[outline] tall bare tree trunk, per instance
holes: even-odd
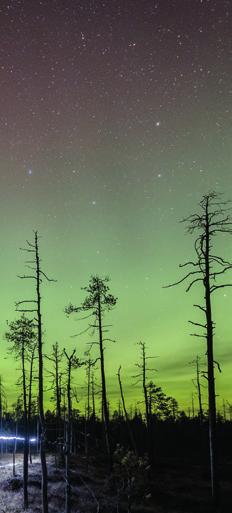
[[[89,432],[90,412],[90,397],[91,377],[91,359],[89,358],[86,363],[87,363],[87,407],[85,413],[85,448],[86,466],[86,470],[88,473],[89,463]]]
[[[195,410],[194,399],[194,395],[192,392],[192,418],[196,417],[195,416]]]
[[[188,321],[193,325],[201,328],[205,331],[203,335],[193,333],[192,335],[206,338],[207,350],[207,373],[204,374],[208,381],[208,412],[210,467],[211,475],[211,488],[212,500],[214,511],[218,511],[220,491],[217,459],[218,455],[217,446],[216,405],[215,382],[215,363],[220,371],[220,366],[214,359],[214,326],[212,312],[212,294],[218,290],[227,287],[232,287],[231,282],[216,282],[222,277],[232,268],[232,263],[219,255],[215,254],[213,240],[216,235],[221,233],[225,234],[232,235],[232,219],[227,201],[221,201],[220,196],[215,191],[203,196],[200,204],[201,212],[190,215],[183,221],[188,222],[188,231],[190,234],[197,232],[194,245],[196,256],[196,261],[189,260],[179,267],[188,267],[188,271],[183,278],[169,286],[173,286],[188,281],[187,292],[191,289],[194,284],[199,283],[203,284],[204,298],[204,305],[194,304],[205,316],[205,322],[203,323]]]
[[[95,391],[94,376],[94,372],[92,372],[91,383],[91,392],[92,408],[92,415],[95,422],[96,413],[95,406]]]
[[[63,455],[62,450],[61,435],[62,431],[61,410],[61,375],[59,371],[59,367],[61,356],[59,352],[58,344],[56,341],[56,343],[53,347],[53,361],[55,369],[55,391],[56,407],[57,429],[58,451],[59,459],[62,464],[63,464]]]
[[[65,309],[66,313],[70,314],[75,312],[88,311],[90,310],[92,315],[94,315],[95,321],[94,328],[98,329],[98,333],[99,341],[98,339],[100,358],[100,363],[102,398],[102,412],[104,427],[105,443],[108,455],[110,470],[112,469],[112,451],[110,435],[109,407],[107,401],[105,370],[104,353],[104,342],[111,339],[104,339],[103,336],[106,326],[102,325],[102,321],[105,311],[110,311],[116,304],[117,300],[113,295],[109,293],[109,288],[107,284],[109,280],[107,277],[103,279],[99,278],[99,276],[92,276],[88,287],[85,287],[89,294],[80,307],[76,307],[71,304]]]
[[[18,422],[16,418],[15,425],[15,436],[13,452],[13,477],[16,477],[16,459],[17,443],[17,438],[18,426],[17,428]]]
[[[146,422],[148,429],[149,427],[150,416],[149,413],[149,403],[147,387],[146,380],[146,363],[145,344],[143,343],[141,343],[142,353],[142,382],[144,398],[145,410]]]
[[[112,467],[112,452],[110,436],[109,417],[109,412],[107,400],[106,383],[105,375],[104,352],[103,343],[102,320],[101,304],[100,291],[98,287],[98,318],[99,338],[100,360],[101,375],[102,391],[102,406],[104,419],[105,435],[106,446],[109,459],[110,470]]]
[[[216,511],[219,503],[219,484],[217,464],[217,449],[216,426],[216,403],[215,388],[214,365],[213,342],[213,328],[212,315],[211,296],[210,273],[210,241],[209,218],[209,206],[207,200],[206,204],[205,233],[205,276],[204,280],[205,294],[205,300],[207,339],[207,367],[208,389],[209,413],[209,440],[210,456],[211,478],[211,488],[213,501]]]
[[[34,361],[35,355],[36,345],[32,348],[30,364],[29,380],[29,384],[28,401],[28,429],[30,429],[31,418],[32,400],[32,391],[33,377]],[[29,460],[32,465],[31,445],[29,440]]]
[[[151,435],[152,437],[151,428],[151,418],[149,405],[149,401],[147,385],[147,371],[146,358],[146,354],[145,343],[141,342],[142,354],[142,382],[144,398],[145,408],[146,424],[147,428],[148,444],[148,452],[150,461],[152,464],[153,457],[152,450],[152,446]]]
[[[67,418],[65,421],[65,479],[66,483],[65,492],[65,513],[70,513],[71,509],[71,493],[70,470],[70,463],[71,441],[71,417],[72,413],[71,390],[71,375],[72,367],[75,363],[74,356],[76,351],[74,350],[69,357],[64,349],[64,353],[67,359],[68,364],[67,367],[67,397],[68,407]]]
[[[88,359],[87,364],[87,419],[88,423],[90,419],[90,396],[91,378],[91,361],[92,360]]]
[[[22,351],[21,355],[22,367],[23,391],[23,396],[24,418],[24,445],[23,468],[23,489],[24,505],[24,509],[28,509],[28,455],[29,451],[28,444],[29,443],[28,438],[28,421],[27,398],[26,385],[25,362],[25,351],[24,342],[22,339]]]
[[[59,366],[59,358],[58,349],[58,345],[56,342],[55,349],[55,354],[54,352],[55,360],[55,382],[56,392],[55,390],[56,396],[56,415],[58,420],[60,421],[61,417],[61,398],[60,385]]]
[[[40,444],[40,455],[41,463],[42,479],[41,483],[42,503],[42,513],[48,513],[48,502],[47,479],[47,473],[46,454],[45,450],[46,436],[46,429],[44,413],[43,386],[43,352],[42,329],[41,300],[40,285],[41,271],[40,266],[40,262],[38,242],[38,235],[35,231],[35,240],[36,262],[36,282],[37,304],[37,314],[38,336],[38,350],[39,372],[39,410],[40,432],[41,439]]]
[[[200,420],[202,423],[203,419],[203,415],[202,398],[201,389],[200,376],[199,359],[198,355],[196,358],[196,374],[197,390],[198,394],[199,412]]]
[[[68,380],[67,389],[68,411],[68,418],[66,424],[66,449],[65,458],[66,480],[66,484],[65,505],[65,513],[70,513],[71,507],[71,495],[70,472],[70,442],[71,428],[70,430],[71,424],[71,359],[69,360],[68,371]]]
[[[224,398],[223,401],[223,418],[225,422],[227,420],[226,411],[226,406]]]
[[[120,392],[123,408],[124,413],[126,421],[128,432],[132,447],[136,455],[137,455],[137,450],[134,438],[132,429],[131,429],[129,416],[127,411],[125,401],[122,384],[121,379],[121,375],[120,373],[121,369],[121,365],[118,370],[118,380],[119,384]],[[119,416],[120,414],[120,403],[119,405]]]

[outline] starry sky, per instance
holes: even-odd
[[[33,283],[19,281],[17,275],[25,272],[25,256],[20,250],[26,239],[32,240],[34,228],[41,234],[40,246],[44,270],[58,282],[44,285],[42,293],[46,352],[57,339],[61,347],[74,348],[82,356],[88,342],[86,336],[71,338],[85,327],[74,318],[67,319],[63,310],[70,301],[78,305],[84,296],[81,287],[86,285],[91,274],[109,275],[111,290],[118,298],[118,303],[108,320],[113,324],[109,334],[118,341],[106,350],[107,375],[111,401],[118,400],[116,373],[120,363],[128,404],[140,399],[139,385],[133,387],[134,364],[139,359],[138,341],[146,341],[148,355],[157,356],[150,377],[178,400],[181,406],[187,408],[193,392],[194,369],[189,363],[199,354],[204,365],[205,343],[190,336],[189,319],[200,320],[192,305],[202,295],[199,287],[186,295],[184,287],[164,290],[163,285],[180,278],[179,264],[193,255],[193,240],[178,221],[196,209],[202,195],[210,190],[225,192],[227,198],[232,198],[231,177],[232,43],[232,6],[230,0],[2,0],[0,8],[0,111],[1,239],[0,263],[1,275],[1,326],[2,356],[0,368],[7,389],[13,396],[16,364],[8,353],[5,338],[6,320],[15,319],[14,301],[33,296]],[[231,318],[232,294],[229,289],[218,293],[213,305],[216,323],[215,351],[223,371],[217,378],[218,402],[231,399]],[[232,241],[227,238],[217,242],[218,253],[230,257]],[[75,378],[79,387],[84,383],[80,373]]]

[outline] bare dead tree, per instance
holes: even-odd
[[[124,413],[126,422],[131,445],[136,455],[138,454],[136,445],[132,429],[130,423],[130,421],[126,406],[122,383],[121,378],[121,366],[120,366],[117,373],[121,399]],[[120,402],[119,404],[119,416],[120,414]]]
[[[89,351],[87,351],[86,354],[88,358],[85,363],[86,370],[87,384],[87,406],[85,416],[85,447],[86,465],[86,469],[88,472],[89,458],[89,435],[90,437],[89,429],[91,410],[91,373],[95,366],[99,358],[94,359],[96,360],[91,359]]]
[[[60,370],[60,366],[62,362],[63,355],[63,351],[59,351],[59,346],[57,341],[52,347],[52,351],[50,355],[46,355],[46,357],[52,364],[52,370],[49,370],[49,374],[51,375],[52,379],[52,387],[54,390],[54,395],[53,399],[56,405],[56,416],[59,422],[61,418],[61,379],[63,374]]]
[[[223,418],[225,422],[227,419],[226,404],[224,399],[223,398],[222,408],[223,414]]]
[[[142,386],[144,399],[145,413],[145,419],[147,428],[148,440],[148,449],[150,461],[152,462],[153,458],[152,439],[151,418],[149,404],[149,399],[147,379],[147,375],[149,371],[156,370],[148,367],[148,360],[156,358],[154,357],[146,355],[146,344],[140,340],[139,345],[141,352],[141,363],[137,363],[136,365],[140,370],[139,374],[133,377],[142,382]]]
[[[104,356],[105,342],[112,340],[103,336],[107,331],[108,326],[103,324],[103,319],[105,312],[111,310],[116,304],[117,300],[113,295],[109,293],[109,285],[108,287],[109,278],[101,278],[97,276],[92,276],[88,285],[89,286],[83,288],[88,294],[81,306],[76,307],[71,304],[65,310],[67,314],[76,313],[90,312],[90,317],[93,316],[94,320],[93,324],[90,324],[86,331],[91,330],[98,332],[98,342],[91,342],[91,346],[97,344],[99,348],[100,360],[102,395],[102,407],[105,432],[105,438],[107,451],[108,453],[110,468],[112,468],[112,451],[110,435],[109,412],[107,397],[105,369],[105,358]]]
[[[203,305],[199,304],[193,305],[204,315],[205,321],[201,322],[188,321],[194,326],[204,330],[203,334],[195,333],[192,335],[205,338],[207,347],[207,371],[205,374],[208,384],[209,437],[211,480],[211,490],[214,509],[217,511],[219,502],[219,483],[217,459],[216,413],[215,377],[214,372],[216,366],[220,372],[220,367],[214,356],[214,338],[215,324],[213,320],[212,307],[212,295],[217,291],[226,287],[231,287],[232,283],[218,283],[218,279],[224,276],[232,267],[231,262],[216,254],[214,248],[214,241],[216,236],[223,234],[223,236],[232,234],[232,221],[230,213],[230,208],[227,201],[222,201],[220,195],[212,191],[211,193],[204,195],[200,203],[200,212],[191,215],[183,220],[187,225],[187,231],[191,234],[197,234],[194,245],[196,256],[194,260],[186,262],[179,267],[186,268],[190,269],[182,278],[168,287],[180,284],[186,281],[188,282],[186,292],[190,291],[194,284],[201,284],[203,293]]]
[[[16,468],[15,464],[16,462],[17,442],[18,426],[18,422],[21,416],[22,412],[22,407],[21,394],[17,399],[16,403],[15,403],[12,405],[14,414],[15,426],[15,440],[14,442],[12,464],[13,462],[12,468],[13,466],[12,470],[13,476],[16,477]]]
[[[33,397],[33,389],[34,369],[35,355],[37,347],[37,341],[36,341],[29,350],[28,360],[29,362],[29,372],[28,403],[28,425],[30,428],[31,422],[32,413]],[[29,460],[32,465],[31,445],[29,440]]]
[[[195,416],[195,408],[194,399],[194,395],[192,392],[191,404],[192,402],[192,418],[196,417]]]
[[[24,496],[24,509],[28,509],[28,460],[29,448],[28,425],[28,413],[27,404],[26,381],[25,358],[25,340],[23,335],[22,337],[22,348],[21,353],[22,367],[23,393],[24,415],[24,455],[23,474]]]
[[[94,370],[92,370],[91,377],[91,393],[92,411],[92,415],[94,422],[96,417],[95,402],[95,385]]]
[[[71,387],[72,371],[74,369],[76,369],[82,365],[81,361],[75,356],[76,350],[75,348],[69,356],[64,348],[64,354],[66,358],[67,362],[67,405],[68,403],[67,418],[65,424],[65,479],[66,483],[65,494],[65,513],[70,513],[71,509],[71,493],[70,470],[70,464],[71,442],[71,431],[72,409]]]
[[[89,422],[90,418],[90,394],[91,376],[91,360],[89,357],[88,360],[86,364],[87,383],[87,422]]]
[[[64,374],[61,369],[62,360],[65,352],[59,350],[58,341],[52,347],[52,351],[50,355],[46,355],[46,357],[51,363],[53,367],[48,370],[47,371],[51,377],[51,385],[53,393],[51,398],[53,402],[55,402],[56,413],[56,417],[57,423],[56,422],[57,436],[57,448],[60,461],[61,464],[63,459],[62,446],[63,437],[62,426],[61,410],[62,394],[62,379]]]
[[[199,417],[201,424],[203,421],[204,417],[202,399],[202,386],[200,378],[200,359],[198,355],[197,355],[195,360],[191,363],[193,363],[195,367],[196,377],[197,378],[193,379],[193,383],[197,390],[198,399],[199,413]]]
[[[140,342],[142,355],[142,382],[144,397],[145,410],[146,418],[146,423],[149,430],[150,423],[149,406],[148,398],[147,383],[147,361],[145,344],[144,342]]]
[[[17,443],[18,426],[18,421],[16,417],[15,422],[15,437],[13,451],[13,477],[16,477],[16,459]]]
[[[24,509],[28,509],[28,466],[29,444],[29,434],[28,430],[29,424],[29,411],[27,386],[26,365],[27,358],[29,351],[34,349],[35,343],[35,338],[36,338],[34,329],[35,327],[33,320],[31,320],[22,315],[21,318],[9,323],[9,330],[5,335],[6,340],[11,344],[10,351],[15,353],[16,359],[20,359],[21,362],[22,376],[20,384],[22,386],[23,406],[24,428],[24,448],[23,471],[23,487]]]
[[[140,340],[139,344],[141,351],[141,363],[136,363],[136,368],[137,366],[140,370],[139,374],[138,374],[133,377],[139,380],[135,383],[138,383],[138,381],[142,381],[142,386],[144,399],[145,413],[145,418],[147,427],[149,426],[150,416],[149,411],[150,413],[149,404],[148,390],[147,379],[147,375],[148,371],[152,370],[154,370],[147,367],[147,360],[152,358],[154,357],[150,357],[146,356],[146,344]]]
[[[85,363],[86,368],[87,384],[87,420],[89,423],[91,412],[91,404],[90,406],[91,400],[90,402],[91,396],[91,384],[92,368],[93,370],[99,358],[97,358],[94,360],[90,358],[89,352],[87,352],[88,358]]]
[[[44,412],[44,391],[43,368],[43,334],[42,323],[41,300],[41,286],[44,279],[49,282],[54,282],[55,280],[49,278],[42,269],[39,247],[38,232],[34,231],[34,243],[27,241],[27,247],[21,249],[31,256],[31,260],[26,262],[27,266],[31,273],[19,276],[20,279],[25,279],[34,280],[35,284],[35,299],[23,300],[16,303],[16,310],[23,313],[30,313],[35,315],[35,321],[37,329],[38,370],[38,400],[39,412],[40,434],[40,449],[41,471],[41,487],[42,509],[42,513],[48,513],[47,473],[46,452],[46,426]]]

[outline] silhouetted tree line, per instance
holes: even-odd
[[[20,392],[13,414],[4,409],[4,386],[0,379],[0,421],[2,432],[19,433],[24,435],[23,452],[24,509],[28,509],[28,462],[33,460],[32,453],[39,450],[42,470],[41,488],[42,512],[49,513],[46,452],[55,453],[57,465],[65,465],[65,513],[71,513],[71,494],[70,463],[73,456],[82,452],[85,456],[87,472],[89,463],[92,457],[107,460],[110,474],[120,467],[121,447],[128,449],[126,460],[134,457],[134,469],[138,457],[148,458],[151,467],[155,467],[161,458],[173,456],[197,458],[201,461],[207,461],[209,446],[212,499],[212,509],[217,512],[220,505],[220,488],[218,470],[218,443],[221,457],[228,457],[228,442],[231,435],[231,405],[223,405],[223,418],[216,409],[215,370],[222,371],[214,355],[214,342],[215,324],[212,308],[212,295],[220,289],[231,286],[231,282],[219,281],[232,267],[230,262],[214,252],[215,236],[232,234],[232,225],[228,203],[215,193],[210,193],[201,200],[199,213],[193,214],[186,219],[188,233],[195,235],[194,248],[196,258],[179,266],[187,270],[186,274],[171,286],[187,282],[187,293],[197,283],[201,287],[202,303],[194,305],[204,319],[189,321],[195,328],[203,330],[192,335],[202,337],[205,342],[207,366],[205,370],[197,354],[194,361],[195,371],[194,385],[197,398],[196,405],[193,398],[189,412],[180,411],[176,399],[166,395],[163,389],[153,380],[152,356],[148,352],[144,341],[139,341],[137,372],[133,382],[141,387],[142,397],[140,408],[132,412],[128,410],[127,399],[124,388],[123,367],[118,368],[117,376],[118,380],[119,408],[111,413],[105,368],[106,349],[108,342],[115,342],[110,336],[107,315],[117,304],[117,298],[111,294],[108,277],[104,278],[95,275],[91,277],[87,286],[83,288],[86,298],[77,306],[70,304],[65,308],[66,316],[74,315],[85,324],[79,335],[87,333],[93,337],[84,355],[79,354],[78,349],[61,348],[56,341],[50,354],[44,353],[44,330],[42,314],[42,290],[45,282],[53,282],[42,268],[38,232],[34,233],[34,242],[28,242],[23,250],[27,256],[27,273],[19,277],[31,283],[29,298],[17,301],[15,310],[21,314],[18,319],[9,322],[5,337],[15,358],[20,365],[21,375],[18,384]],[[73,377],[82,366],[86,370],[85,397],[85,412],[80,412],[74,406],[84,394],[75,389]],[[44,393],[50,389],[54,410],[45,412]],[[208,407],[204,408],[202,397],[202,378],[207,384]],[[12,449],[13,457],[13,474],[15,474],[15,457],[17,446],[16,440]],[[37,437],[37,442],[31,449],[30,436]],[[128,512],[131,507],[133,480],[131,480],[130,498]],[[98,414],[96,407],[100,402],[102,414]],[[45,387],[44,372],[49,377]]]

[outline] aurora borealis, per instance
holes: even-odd
[[[41,0],[2,0],[0,8],[1,42],[0,48],[1,106],[0,110],[1,200],[1,328],[2,354],[0,369],[7,391],[11,385],[12,401],[15,396],[15,361],[8,354],[5,340],[6,320],[15,319],[14,302],[31,296],[33,284],[20,281],[16,276],[25,272],[25,255],[18,249],[33,237],[33,229],[38,229],[41,236],[40,250],[46,272],[58,282],[43,285],[43,315],[46,351],[57,340],[61,347],[76,347],[81,356],[86,348],[86,337],[71,338],[85,326],[65,317],[64,309],[70,301],[76,305],[84,298],[80,288],[86,285],[91,274],[109,275],[112,293],[118,297],[118,303],[110,317],[110,335],[118,342],[108,347],[106,354],[108,385],[112,399],[118,400],[116,373],[120,363],[129,404],[139,399],[139,389],[132,386],[138,354],[137,342],[144,339],[149,354],[156,357],[152,378],[186,408],[192,399],[194,370],[189,364],[199,353],[204,359],[205,345],[201,340],[190,337],[189,319],[198,320],[199,315],[192,306],[202,293],[199,286],[186,295],[184,286],[169,290],[162,287],[180,277],[179,264],[193,256],[193,239],[178,221],[197,209],[202,195],[210,190],[224,192],[226,198],[232,199],[231,174],[232,49],[231,40],[231,2],[224,0]],[[217,378],[218,404],[231,399],[231,375],[232,367],[231,334],[232,289],[219,291],[213,303],[216,323],[215,352],[223,371]],[[232,239],[218,237],[217,252],[230,259]],[[82,381],[81,374],[75,379],[79,387]]]

